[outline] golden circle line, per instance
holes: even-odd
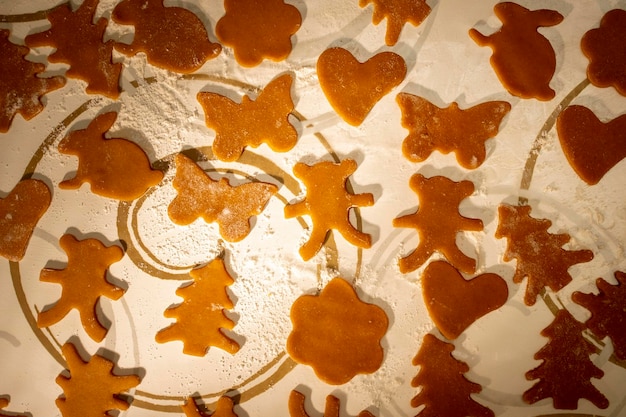
[[[37,11],[37,12],[28,13],[13,15],[0,15],[0,23],[21,23],[38,21],[47,19],[48,14],[59,8],[64,7],[70,7],[70,2],[65,2],[46,10]]]

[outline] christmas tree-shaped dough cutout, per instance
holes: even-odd
[[[233,410],[234,404],[233,399],[227,396],[223,396],[218,399],[214,412],[209,414],[201,411],[198,405],[192,397],[187,398],[186,403],[181,408],[185,414],[186,417],[239,417]]]
[[[568,270],[571,266],[578,263],[587,262],[593,259],[593,253],[589,250],[566,250],[561,247],[570,241],[570,237],[567,233],[557,234],[548,233],[548,229],[552,226],[551,221],[544,219],[536,219],[530,216],[531,206],[514,206],[503,204],[499,208],[499,222],[496,232],[496,238],[506,237],[508,241],[507,248],[504,255],[504,261],[518,260],[513,281],[520,284],[525,278],[529,278],[524,299],[526,305],[534,305],[537,297],[546,286],[556,292],[573,280]]]
[[[424,338],[419,351],[413,360],[413,365],[420,366],[419,374],[412,380],[412,386],[421,388],[418,394],[412,399],[411,404],[414,408],[425,406],[419,414],[420,417],[494,417],[493,411],[475,401],[470,395],[482,392],[481,386],[465,378],[464,374],[469,371],[469,367],[466,363],[459,361],[452,356],[455,346],[450,343],[444,342],[433,335],[427,334]]]
[[[588,294],[576,291],[572,295],[572,299],[579,304],[591,311],[592,315],[585,323],[590,330],[599,338],[610,337],[613,345],[615,356],[622,360],[626,360],[626,273],[617,270],[614,275],[617,281],[617,285],[612,285],[600,277],[596,280],[596,285],[599,290],[599,294]]]
[[[563,309],[558,312],[552,323],[540,333],[551,340],[534,355],[535,359],[544,361],[538,367],[526,373],[526,379],[531,380],[540,380],[523,394],[524,401],[530,404],[552,396],[554,408],[559,409],[576,410],[578,406],[579,399],[586,399],[590,401],[596,406],[603,409],[607,408],[609,404],[607,398],[590,382],[591,378],[603,378],[604,372],[593,364],[589,356],[593,351],[593,345],[581,334],[586,327],[571,316],[568,311]]]
[[[227,271],[222,258],[217,258],[205,266],[191,271],[190,276],[194,279],[191,284],[181,287],[175,293],[184,299],[182,304],[168,308],[163,315],[169,318],[175,318],[177,321],[166,328],[157,332],[156,341],[162,343],[177,340],[182,340],[184,345],[183,353],[198,356],[204,356],[210,347],[214,346],[233,354],[237,352],[240,348],[238,343],[224,334],[223,329],[231,330],[235,325],[233,321],[226,316],[225,311],[233,308],[234,306],[226,290],[234,281]]]

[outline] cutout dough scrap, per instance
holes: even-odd
[[[124,375],[117,375],[113,373],[114,363],[99,355],[92,356],[88,361],[84,361],[73,344],[68,342],[61,347],[62,354],[66,360],[69,377],[62,373],[56,379],[57,384],[63,389],[64,396],[57,399],[56,403],[63,417],[108,416],[110,411],[117,410],[126,410],[131,406],[126,400],[119,398],[121,394],[139,385],[140,379],[136,374]]]
[[[274,61],[284,61],[292,51],[292,42],[291,38],[300,28],[302,21],[302,16],[297,8],[280,0],[264,0],[261,8],[258,0],[224,0],[225,15],[216,23],[216,35],[223,45],[233,48],[235,58],[239,64],[245,67],[253,67],[259,65],[265,58]]]
[[[626,157],[626,114],[606,122],[601,121],[590,109],[579,105],[571,105],[564,109],[558,116],[556,126],[559,139],[564,153],[569,163],[580,178],[590,185],[595,185],[603,178],[605,174]]]
[[[235,307],[226,290],[234,281],[227,271],[221,258],[217,258],[206,266],[191,270],[189,274],[193,280],[191,284],[182,286],[176,290],[176,294],[185,300],[180,304],[167,309],[164,314],[167,318],[175,318],[176,322],[158,332],[155,339],[159,343],[165,343],[170,341],[179,340],[184,344],[183,353],[198,356],[205,356],[212,345],[233,354],[241,348],[238,343],[224,334],[223,329],[231,330],[236,324],[226,316],[225,311]]]
[[[509,2],[502,2],[494,6],[495,15],[502,21],[501,29],[487,37],[473,28],[469,32],[470,37],[480,46],[489,46],[493,51],[490,62],[502,84],[512,95],[525,99],[534,98],[543,101],[551,100],[555,95],[555,91],[551,89],[549,85],[556,68],[556,56],[553,48],[549,41],[536,30],[540,27],[545,27],[557,25],[563,20],[563,15],[553,10],[543,9],[531,11],[515,3]]]
[[[234,411],[234,403],[231,397],[225,396],[221,396],[218,400],[214,412],[210,414],[205,413],[200,410],[193,397],[188,397],[185,403],[181,408],[185,414],[186,417],[239,417]]]
[[[126,55],[133,56],[141,52],[145,53],[150,64],[167,69],[171,71],[186,74],[191,73],[199,69],[206,61],[215,57],[221,52],[221,45],[210,41],[204,23],[192,12],[182,7],[165,7],[162,0],[123,0],[115,6],[111,17],[114,22],[126,25],[133,25],[135,29],[134,37],[131,44],[115,43],[115,49]]]
[[[206,118],[206,125],[217,132],[212,147],[214,155],[222,161],[235,161],[240,157],[246,146],[258,147],[264,142],[273,150],[277,152],[285,152],[291,150],[297,142],[298,133],[294,127],[289,121],[289,116],[294,109],[294,105],[291,95],[291,88],[293,81],[293,75],[285,74],[271,81],[258,96],[256,100],[252,100],[247,96],[243,96],[241,103],[237,103],[222,95],[208,92],[198,92],[197,98],[204,110]]]
[[[449,263],[442,261],[433,261],[425,269],[421,279],[423,300],[433,321],[444,337],[450,340],[456,339],[466,329],[481,317],[503,306],[508,298],[508,287],[506,283],[499,275],[491,273],[482,274],[467,280]]]
[[[372,18],[374,25],[378,25],[383,19],[387,19],[387,26],[385,42],[388,46],[392,46],[396,44],[398,40],[405,23],[410,23],[415,26],[419,26],[430,13],[431,9],[426,2],[426,0],[359,0],[360,7],[365,7],[369,4],[373,4],[374,8],[374,12]]]
[[[418,195],[419,205],[417,212],[394,219],[393,226],[399,228],[412,228],[416,230],[419,236],[419,242],[417,248],[408,255],[399,260],[399,268],[402,273],[408,273],[414,271],[422,265],[436,252],[441,253],[456,268],[465,273],[474,273],[476,266],[476,261],[466,255],[457,247],[456,240],[458,234],[464,231],[483,231],[483,224],[481,220],[463,217],[458,211],[461,201],[470,196],[474,191],[474,184],[470,181],[455,182],[443,176],[425,177],[421,174],[414,174],[410,180],[410,187]]]
[[[403,142],[402,148],[404,156],[411,161],[416,162],[424,161],[433,151],[439,151],[445,154],[455,152],[458,163],[463,167],[469,169],[475,169],[483,163],[486,157],[485,141],[496,136],[502,119],[509,113],[511,106],[507,101],[493,101],[482,103],[467,109],[460,109],[455,101],[446,108],[440,108],[421,97],[406,93],[398,93],[397,101],[402,111],[402,126],[409,130],[409,134]]]
[[[335,385],[345,384],[358,374],[371,374],[381,366],[384,355],[383,349],[380,343],[388,328],[388,319],[386,313],[378,306],[361,301],[353,287],[342,278],[333,278],[318,295],[303,295],[293,303],[290,315],[293,328],[287,340],[286,351],[296,362],[311,366],[319,378],[324,382]]]
[[[546,219],[536,219],[530,216],[531,206],[513,206],[506,204],[501,204],[498,209],[499,221],[495,235],[498,239],[507,238],[508,242],[503,259],[506,262],[516,259],[517,263],[513,282],[520,284],[525,278],[529,278],[524,299],[526,305],[531,306],[535,304],[537,297],[545,287],[549,287],[552,291],[557,292],[571,282],[572,278],[568,271],[571,266],[579,263],[588,262],[594,258],[593,252],[589,250],[566,250],[561,247],[570,241],[570,237],[567,233],[555,234],[547,232],[553,223]]]
[[[583,37],[581,43],[581,50],[589,60],[589,64],[587,68],[587,76],[591,83],[598,87],[606,87],[613,86],[621,95],[626,96],[626,55],[624,51],[624,39],[626,39],[626,10],[614,9],[607,12],[602,18],[599,27],[588,31]]]
[[[347,159],[337,163],[325,161],[310,166],[303,163],[297,163],[293,170],[295,175],[306,184],[306,196],[304,200],[285,206],[284,212],[286,218],[290,218],[307,215],[311,217],[312,229],[309,239],[299,250],[302,259],[306,261],[312,258],[322,247],[328,234],[333,230],[338,231],[349,243],[362,248],[369,248],[371,244],[371,235],[364,233],[357,229],[350,223],[349,212],[355,207],[363,207],[375,204],[372,193],[354,194],[346,189],[348,177],[355,172],[357,165],[354,160]]]
[[[2,82],[0,82],[0,127],[0,133],[7,133],[16,114],[20,113],[25,120],[30,120],[43,111],[44,107],[41,97],[48,93],[64,86],[66,82],[65,77],[57,76],[44,78],[39,76],[46,69],[44,64],[32,62],[25,59],[26,55],[30,52],[29,48],[9,42],[10,31],[6,29],[0,29],[0,68],[2,68]]]
[[[326,97],[333,108],[341,118],[351,125],[360,126],[377,102],[405,79],[407,68],[404,59],[398,54],[391,52],[382,52],[375,55],[363,63],[359,62],[350,52],[343,48],[336,47],[325,50],[319,57],[317,63],[317,72],[320,85]]]
[[[32,234],[38,222],[50,206],[51,200],[50,190],[44,182],[33,179],[27,179],[19,182],[7,196],[0,200],[0,255],[13,262],[19,262],[24,256]]]
[[[60,182],[59,189],[77,189],[84,183],[89,183],[93,193],[110,198],[127,201],[132,201],[145,193],[147,189],[160,183],[164,175],[161,171],[152,169],[148,157],[140,146],[129,140],[118,138],[106,138],[105,134],[114,123],[117,117],[117,112],[102,113],[91,121],[86,129],[73,131],[61,140],[58,147],[60,153],[77,156],[79,161],[76,177]]]
[[[306,411],[305,404],[306,399],[305,395],[296,390],[292,390],[289,397],[289,402],[288,404],[290,417],[311,417]],[[336,397],[332,395],[328,395],[326,398],[326,402],[323,417],[340,417],[340,400]],[[375,416],[366,410],[362,410],[358,415],[358,417],[373,417]]]
[[[99,320],[96,310],[101,296],[117,301],[126,291],[110,283],[107,279],[107,272],[110,265],[121,260],[124,254],[123,250],[117,246],[106,247],[99,240],[91,238],[80,241],[72,235],[66,233],[59,241],[60,247],[66,252],[68,260],[65,268],[61,270],[45,268],[41,271],[40,278],[42,282],[56,283],[62,285],[62,292],[60,298],[53,306],[39,313],[37,320],[38,327],[42,328],[51,326],[62,320],[72,309],[78,310],[82,324],[86,332],[94,341],[99,342],[103,340],[108,331]]]
[[[108,22],[106,18],[100,18],[94,25],[93,20],[99,0],[84,0],[77,10],[73,12],[69,4],[63,4],[50,12],[47,16],[51,24],[51,28],[43,32],[31,34],[25,37],[25,44],[30,47],[50,46],[56,49],[48,58],[49,62],[70,64],[70,68],[66,72],[67,77],[80,79],[87,83],[86,92],[90,94],[100,94],[116,100],[119,96],[121,91],[119,84],[119,80],[123,64],[112,62],[113,39],[103,43],[103,39]]]
[[[278,187],[273,184],[260,182],[251,182],[232,187],[225,176],[216,182],[195,163],[191,159],[179,153],[176,157],[176,175],[172,183],[178,194],[170,204],[168,208],[168,215],[175,224],[184,225],[190,224],[200,217],[208,223],[218,222],[220,233],[224,239],[230,242],[238,242],[245,238],[250,232],[250,218],[261,213],[272,196],[278,191]]]

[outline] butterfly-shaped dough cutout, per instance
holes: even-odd
[[[298,133],[289,120],[289,116],[294,109],[294,105],[291,95],[291,89],[293,78],[290,74],[285,74],[271,81],[254,101],[244,94],[241,103],[237,103],[220,94],[208,92],[199,92],[197,98],[204,110],[206,118],[206,125],[217,132],[212,147],[214,155],[222,161],[235,161],[240,157],[246,146],[258,147],[264,142],[273,150],[277,152],[287,152],[296,145]]]
[[[190,224],[199,218],[203,218],[208,223],[218,222],[220,233],[224,239],[230,242],[237,242],[243,240],[251,231],[250,218],[261,213],[270,199],[278,190],[277,186],[273,184],[260,182],[250,182],[237,186],[231,186],[229,181],[225,176],[218,180],[214,180],[201,169],[198,165],[185,155],[179,153],[176,157],[176,175],[172,183],[178,193],[168,208],[169,217],[175,224],[186,225]]]

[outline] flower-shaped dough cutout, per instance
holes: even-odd
[[[572,105],[564,109],[558,116],[556,126],[561,146],[568,161],[580,178],[590,185],[595,185],[603,178],[605,174],[626,157],[626,114],[606,122],[601,121],[589,108],[579,105]]]
[[[555,92],[549,85],[556,68],[556,56],[553,48],[548,39],[536,30],[540,27],[554,26],[563,20],[563,15],[553,10],[543,9],[531,11],[515,3],[509,2],[504,2],[494,5],[494,12],[503,24],[500,30],[489,36],[484,35],[475,29],[471,29],[469,33],[472,39],[480,46],[488,46],[492,48],[493,52],[490,62],[502,84],[511,94],[525,99],[534,98],[544,101],[550,100],[555,96]]]
[[[228,272],[221,258],[217,258],[206,266],[192,270],[189,274],[193,280],[189,285],[185,285],[176,290],[176,294],[184,299],[181,304],[168,308],[164,315],[169,318],[175,318],[176,322],[158,332],[156,336],[156,342],[161,343],[177,340],[183,341],[184,347],[182,353],[199,356],[205,356],[211,346],[215,346],[232,354],[236,353],[240,347],[238,343],[224,334],[223,329],[231,330],[235,323],[226,316],[225,311],[232,309],[234,305],[226,290],[234,281]]]
[[[615,356],[621,360],[626,360],[626,273],[621,271],[616,271],[614,274],[618,284],[612,285],[600,277],[596,281],[596,285],[599,291],[599,294],[584,293],[577,291],[572,294],[573,301],[589,310],[592,314],[585,324],[595,335],[602,339],[607,336],[611,338]]]
[[[93,20],[99,0],[84,0],[76,11],[72,11],[69,4],[64,4],[52,10],[47,16],[51,24],[51,28],[43,32],[28,35],[25,39],[25,43],[30,47],[49,46],[56,49],[47,59],[54,64],[58,62],[71,65],[66,73],[67,77],[81,79],[87,83],[86,92],[92,94],[100,94],[116,100],[121,92],[119,81],[122,68],[122,63],[112,63],[113,40],[103,41],[103,39],[108,22],[106,18],[100,18],[94,25]]]
[[[216,403],[216,407],[213,413],[209,414],[202,412],[192,397],[187,398],[185,404],[181,407],[186,417],[238,417],[238,415],[233,411],[234,405],[233,399],[227,396],[221,396]]]
[[[441,253],[455,267],[464,273],[473,273],[477,262],[463,253],[456,245],[457,235],[463,231],[480,231],[484,228],[481,219],[473,219],[462,216],[458,211],[461,201],[470,196],[474,191],[474,184],[470,181],[455,182],[443,176],[436,176],[427,178],[420,174],[414,174],[410,180],[410,187],[419,197],[419,206],[417,212],[394,219],[393,226],[400,228],[413,228],[418,232],[419,240],[417,248],[407,256],[398,260],[401,273],[407,273],[415,270],[423,264],[436,252]]]
[[[310,417],[305,408],[305,402],[306,398],[305,395],[296,390],[292,390],[289,397],[289,402],[288,404],[290,417]],[[326,398],[326,402],[323,417],[340,417],[340,400],[336,397],[332,395],[328,395]],[[358,415],[358,417],[373,417],[375,416],[368,411],[363,409]]]
[[[496,136],[502,119],[509,113],[511,106],[507,101],[493,101],[482,103],[466,109],[460,109],[456,101],[445,108],[439,108],[424,98],[406,93],[400,93],[397,97],[397,101],[402,111],[402,125],[409,130],[409,134],[405,139],[402,147],[403,153],[408,160],[415,162],[420,162],[426,159],[433,151],[439,151],[445,154],[455,152],[458,163],[464,168],[473,169],[481,165],[486,157],[485,141]]]
[[[63,389],[64,396],[57,399],[56,403],[63,417],[98,417],[109,416],[111,411],[118,410],[127,410],[130,406],[127,400],[120,398],[120,395],[137,386],[140,382],[139,376],[133,374],[127,375],[117,375],[113,373],[115,364],[102,356],[94,355],[88,361],[84,361],[73,344],[68,342],[62,346],[62,353],[67,363],[69,377],[62,373],[56,379],[57,384]]]
[[[599,27],[588,31],[583,37],[581,43],[581,49],[588,59],[587,76],[591,83],[598,87],[606,87],[613,86],[621,95],[626,96],[626,45],[624,41],[626,37],[626,10],[614,9],[606,13],[601,20]]]
[[[311,233],[307,242],[300,248],[299,252],[303,260],[309,260],[322,248],[328,234],[333,230],[337,230],[349,243],[362,248],[369,248],[371,244],[371,236],[358,230],[350,223],[349,212],[354,207],[370,206],[374,204],[372,193],[354,194],[347,189],[347,181],[349,176],[356,171],[357,165],[354,160],[347,159],[337,163],[325,161],[310,166],[303,163],[297,163],[293,170],[295,175],[306,184],[306,196],[304,200],[285,206],[284,212],[286,218],[291,218],[306,215],[310,216],[313,224]]]
[[[0,29],[0,67],[4,73],[0,79],[0,128],[0,134],[8,131],[16,114],[20,113],[25,120],[30,120],[43,111],[42,96],[65,85],[65,78],[58,76],[44,78],[39,76],[45,69],[45,64],[36,63],[26,60],[25,56],[29,53],[29,48],[9,42],[10,30]]]
[[[378,25],[383,19],[387,19],[387,26],[385,42],[388,46],[392,46],[396,44],[398,40],[405,23],[410,23],[415,26],[419,26],[432,10],[425,0],[359,0],[360,7],[365,7],[369,4],[373,4],[374,10],[372,19],[374,24]]]
[[[324,51],[318,59],[316,67],[320,85],[328,101],[339,116],[351,125],[357,126],[362,123],[375,105],[387,94],[405,79],[407,68],[404,59],[399,55],[393,52],[380,52],[361,64],[348,50],[335,46]]]
[[[231,186],[228,179],[224,177],[217,181],[213,180],[195,163],[183,154],[178,154],[176,158],[177,169],[173,184],[178,193],[168,208],[169,217],[175,223],[181,225],[189,225],[201,216],[207,223],[218,222],[221,236],[229,242],[239,242],[250,233],[250,218],[261,213],[270,199],[279,189],[274,184],[259,182],[251,182],[236,186]]]
[[[224,0],[225,15],[216,23],[216,35],[223,45],[233,48],[235,58],[239,64],[245,67],[253,67],[259,65],[265,58],[274,61],[281,61],[286,59],[292,50],[292,42],[291,38],[300,28],[302,21],[302,17],[298,9],[291,4],[287,4],[282,0]]]
[[[206,61],[215,57],[221,52],[221,45],[211,42],[204,24],[193,12],[181,7],[165,7],[162,0],[123,0],[115,6],[111,17],[114,22],[126,25],[133,25],[135,29],[134,37],[131,45],[119,43],[115,44],[115,49],[126,55],[133,56],[141,52],[146,54],[147,60],[150,64],[180,73],[191,73],[199,69]]]
[[[294,78],[289,74],[285,74],[270,82],[258,96],[256,100],[251,100],[247,95],[243,96],[241,103],[237,103],[220,94],[208,92],[198,92],[197,98],[204,110],[206,118],[206,125],[217,132],[212,146],[213,154],[222,161],[235,161],[240,157],[246,146],[258,147],[264,142],[273,150],[277,152],[286,152],[293,148],[297,141],[298,134],[295,128],[289,121],[289,116],[294,109],[294,105],[291,95],[291,88]]]
[[[78,310],[83,327],[89,336],[94,340],[98,342],[102,341],[108,331],[98,318],[97,307],[101,296],[117,301],[124,294],[125,290],[107,281],[107,272],[110,265],[121,260],[124,254],[123,250],[117,246],[106,247],[103,243],[96,239],[79,240],[72,235],[66,234],[59,241],[60,247],[66,252],[68,260],[66,268],[61,270],[45,268],[41,271],[40,278],[42,282],[56,283],[62,286],[61,298],[51,307],[39,313],[37,320],[37,325],[42,328],[51,326],[60,321],[73,309]]]
[[[298,363],[310,365],[320,379],[330,384],[338,385],[346,383],[358,374],[369,374],[375,372],[381,366],[384,354],[380,341],[387,331],[388,319],[384,311],[376,305],[363,302],[358,296],[354,288],[342,278],[333,278],[318,295],[304,295],[298,298],[292,306],[290,315],[293,327],[287,341],[287,352]]]
[[[454,340],[467,328],[477,320],[488,313],[501,307],[508,300],[508,287],[506,283],[499,275],[492,273],[481,274],[470,279],[466,279],[449,263],[442,261],[436,261],[430,263],[425,269],[421,279],[424,302],[434,323],[440,331],[447,339]]]
[[[557,292],[573,280],[568,270],[572,265],[592,260],[594,256],[591,250],[566,250],[561,247],[570,241],[570,237],[567,233],[555,234],[547,232],[553,223],[546,219],[537,219],[530,216],[531,206],[513,206],[506,204],[501,204],[498,210],[499,216],[499,221],[495,236],[499,239],[505,237],[508,241],[506,250],[503,259],[507,261],[516,260],[517,264],[513,281],[518,284],[528,277],[528,282],[524,299],[526,305],[534,305],[537,297],[546,286]]]
[[[41,181],[33,179],[21,180],[6,197],[0,200],[0,256],[14,262],[19,262],[24,256],[29,242],[35,227],[50,205],[51,201],[51,192],[47,185]]]
[[[105,134],[114,123],[117,117],[117,112],[102,113],[91,121],[86,129],[73,131],[61,140],[58,146],[59,151],[64,154],[77,156],[79,160],[78,168],[76,174],[73,178],[62,181],[58,187],[62,189],[77,189],[84,183],[90,183],[91,191],[102,196],[127,201],[133,200],[144,194],[147,189],[161,182],[164,175],[162,171],[152,169],[149,159],[141,147],[129,140],[118,138],[106,138]]]

